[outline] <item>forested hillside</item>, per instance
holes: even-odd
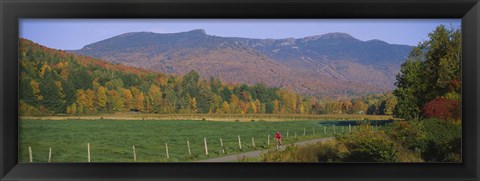
[[[149,113],[242,113],[311,114],[329,113],[384,114],[391,114],[395,101],[394,97],[390,94],[369,95],[354,99],[347,98],[339,100],[320,100],[314,97],[308,97],[275,87],[269,87],[262,83],[258,83],[254,85],[222,83],[218,78],[201,77],[197,72],[191,71],[182,76],[165,74],[106,62],[102,60],[95,59],[45,47],[25,39],[20,39],[20,107],[21,115],[78,114],[87,114],[131,111]]]
[[[395,76],[411,50],[413,46],[390,44],[380,40],[361,41],[345,33],[331,33],[320,35],[315,35],[302,38],[264,39],[225,37],[210,35],[203,30],[193,30],[188,32],[168,33],[136,32],[126,33],[87,45],[83,49],[70,51],[79,54],[94,57],[113,63],[117,63],[156,71],[168,74],[185,74],[193,69],[203,77],[218,77],[222,82],[255,84],[264,82],[267,86],[281,87],[305,95],[312,95],[325,98],[368,94],[394,90]]]

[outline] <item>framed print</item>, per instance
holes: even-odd
[[[278,1],[141,1],[2,1],[1,113],[1,178],[5,180],[56,179],[79,180],[102,180],[231,179],[248,180],[253,179],[384,180],[478,180],[478,117],[479,1],[427,1],[416,2],[406,1],[304,1],[300,2]]]

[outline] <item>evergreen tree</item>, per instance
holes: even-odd
[[[221,92],[221,96],[222,100],[224,100],[228,102],[231,102],[231,97],[232,93],[231,92],[228,88],[229,87],[223,87]]]
[[[37,100],[34,94],[33,89],[30,83],[32,81],[29,79],[27,79],[23,78],[25,79],[20,79],[19,86],[19,98],[29,105],[33,106],[37,106]]]
[[[87,69],[81,66],[76,67],[76,68],[69,72],[68,78],[67,81],[73,83],[74,90],[82,89],[86,90],[87,89],[92,89],[92,78],[90,74],[88,73]],[[74,65],[69,65],[72,66]]]
[[[65,95],[65,103],[66,105],[70,105],[74,103],[76,100],[76,92],[73,83],[65,80],[62,80],[61,83],[63,90],[63,91]]]
[[[267,102],[265,108],[265,113],[273,113],[274,109],[274,106],[272,102]]]
[[[53,71],[47,70],[44,74],[44,79],[43,77],[42,83],[40,87],[40,92],[43,98],[41,101],[42,105],[49,110],[54,112],[55,113],[64,113],[66,112],[66,108],[64,100],[62,97],[57,85],[55,82],[55,74]]]

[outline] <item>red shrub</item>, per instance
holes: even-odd
[[[455,79],[451,81],[450,88],[452,91],[456,91],[458,92],[461,88],[461,81],[457,79]]]
[[[429,118],[439,118],[439,119],[451,121],[452,120],[459,120],[461,117],[461,103],[459,100],[455,100],[443,98],[437,98],[433,100],[424,105],[423,109],[422,110],[424,115]]]

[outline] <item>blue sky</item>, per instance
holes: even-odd
[[[361,20],[353,19],[303,19],[305,20],[291,19],[278,20],[268,19],[259,20],[251,19],[159,19],[20,19],[20,37],[29,39],[40,44],[53,48],[67,50],[79,49],[86,45],[118,35],[129,32],[139,32],[143,31],[161,33],[171,33],[189,31],[195,29],[204,29],[209,35],[213,35],[227,37],[266,38],[272,38],[276,39],[293,37],[297,38],[334,32],[342,32],[347,33],[356,38],[364,41],[374,39],[378,39],[395,44],[417,45],[419,41],[426,40],[428,33],[433,31],[435,27],[441,24],[451,27],[458,28],[461,26],[461,19],[365,19]]]

